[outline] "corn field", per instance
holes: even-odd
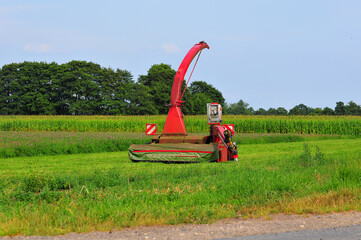
[[[0,116],[0,131],[59,131],[82,132],[144,132],[146,123],[154,123],[158,124],[158,134],[162,131],[166,118],[165,114],[158,116]],[[223,124],[235,124],[235,131],[239,133],[287,133],[310,134],[326,134],[355,135],[357,136],[361,134],[361,117],[351,116],[245,116],[227,115],[223,117]],[[208,131],[206,116],[185,116],[185,125],[189,133],[204,132]]]

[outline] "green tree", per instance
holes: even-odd
[[[3,66],[1,73],[1,82],[2,94],[1,101],[3,106],[1,109],[1,114],[52,114],[56,113],[51,97],[51,90],[50,85],[51,83],[50,74],[47,70],[47,64],[43,62],[38,63],[36,62],[25,62],[21,63],[15,63]]]
[[[346,114],[346,110],[345,106],[343,102],[339,101],[340,102],[336,102],[335,113],[335,115],[344,115]]]
[[[223,107],[225,104],[225,100],[221,92],[215,88],[211,85],[203,81],[196,81],[192,82],[189,88],[190,92],[192,96],[198,94],[205,94],[210,100],[210,102],[216,102],[222,105]]]
[[[129,115],[154,115],[158,114],[158,110],[156,106],[153,101],[153,97],[150,93],[150,89],[149,87],[139,83],[135,83],[133,87],[130,95],[129,96],[129,107],[127,113]]]
[[[121,114],[121,115],[130,114],[130,107],[131,99],[133,94],[142,94],[142,89],[138,88],[134,85],[133,76],[129,71],[125,70],[117,69],[115,70],[108,68],[106,69],[102,69],[101,81],[99,81],[100,92],[99,96],[100,100],[99,104],[97,105],[97,109],[99,109],[99,113],[108,115]],[[139,89],[139,93],[135,93],[133,89]]]
[[[277,108],[276,112],[277,110],[277,115],[288,115],[288,111],[284,108],[282,107],[281,107]]]
[[[267,115],[277,115],[277,109],[273,108],[269,108],[267,111]]]
[[[291,110],[290,108],[289,115],[300,115],[300,111],[297,107],[296,105],[295,108],[294,106]]]
[[[149,92],[152,96],[154,104],[159,114],[167,114],[169,109],[168,105],[170,102],[170,96],[173,83],[176,71],[172,69],[170,65],[164,64],[162,63],[154,65],[148,70],[147,75],[141,75],[138,79],[138,83],[149,87]]]
[[[0,114],[125,114],[129,104],[128,96],[134,84],[131,73],[120,69],[115,70],[103,68],[96,64],[84,61],[71,61],[71,62],[59,65],[57,63],[31,62],[15,63],[3,66],[1,69],[0,80],[0,88],[1,92],[0,103]]]
[[[323,111],[324,112],[321,108],[315,108],[313,111],[313,115],[323,115]]]
[[[345,107],[345,114],[348,115],[361,115],[361,107],[354,102],[352,101],[350,101]]]
[[[335,115],[334,110],[328,107],[326,107],[323,109],[323,113],[321,114],[326,115]]]
[[[263,108],[258,108],[260,109],[256,110],[254,114],[257,115],[267,115],[267,111]]]
[[[249,104],[243,101],[244,100],[240,100],[236,103],[233,103],[228,106],[226,111],[228,114],[237,115],[252,115],[253,113],[253,108],[248,108]]]
[[[72,61],[62,65],[63,70],[59,86],[60,91],[58,109],[65,114],[88,114],[102,114],[107,115],[124,114],[128,111],[129,103],[129,95],[134,83],[132,75],[129,71],[117,69],[116,71],[110,68],[103,68],[99,65],[91,62],[81,61]]]
[[[207,114],[207,103],[211,103],[213,102],[211,98],[206,94],[202,93],[194,93],[196,94],[192,94],[192,107],[190,110],[191,114],[197,115],[202,114]]]
[[[289,115],[309,115],[313,110],[314,109],[310,108],[303,104],[300,104],[296,106],[289,111]]]

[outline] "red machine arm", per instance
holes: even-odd
[[[181,98],[181,90],[182,84],[184,80],[184,77],[190,64],[194,58],[199,52],[205,48],[209,48],[206,42],[201,42],[194,45],[189,51],[183,60],[175,76],[172,88],[171,95],[171,104],[165,125],[163,129],[162,135],[175,135],[186,136],[187,134],[186,129],[184,123],[183,116],[180,107],[182,103]]]
[[[189,66],[194,58],[198,53],[199,52],[205,48],[209,48],[209,46],[203,41],[199,43],[194,45],[189,51],[185,57],[180,65],[176,74],[174,80],[171,93],[171,106],[180,105],[179,101],[181,101],[181,89],[184,78]]]

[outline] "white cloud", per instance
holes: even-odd
[[[28,52],[39,53],[46,53],[50,52],[51,48],[50,45],[46,44],[40,44],[36,45],[28,43],[28,44],[25,45],[23,49],[24,50]]]
[[[168,53],[172,54],[177,53],[181,50],[180,49],[177,45],[170,43],[168,44],[163,44],[162,49],[167,53]]]

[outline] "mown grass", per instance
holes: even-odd
[[[89,153],[105,152],[126,151],[131,144],[144,144],[151,141],[151,137],[147,136],[143,133],[138,133],[102,132],[42,132],[4,131],[0,131],[0,158],[18,157],[25,156],[53,155],[66,154]]]
[[[261,216],[279,212],[292,213],[326,213],[336,211],[361,210],[361,139],[328,139],[321,141],[316,141],[264,144],[245,144],[240,149],[240,162],[192,164],[178,165],[154,163],[133,163],[129,161],[126,152],[33,157],[0,159],[0,235],[33,234],[61,234],[69,232],[84,232],[96,230],[104,231],[126,227],[144,225],[212,222],[221,218]]]
[[[35,131],[0,131],[0,158],[4,158],[30,156],[51,155],[107,152],[126,151],[131,144],[144,144],[151,141],[152,136],[148,136],[143,133],[111,132],[55,132],[47,131],[43,132]],[[236,133],[233,139],[238,145],[251,144],[289,142],[295,142],[319,140],[330,139],[336,139],[355,138],[355,136],[329,135],[316,135],[294,134],[244,134]],[[196,135],[206,136],[208,133],[189,134]]]

